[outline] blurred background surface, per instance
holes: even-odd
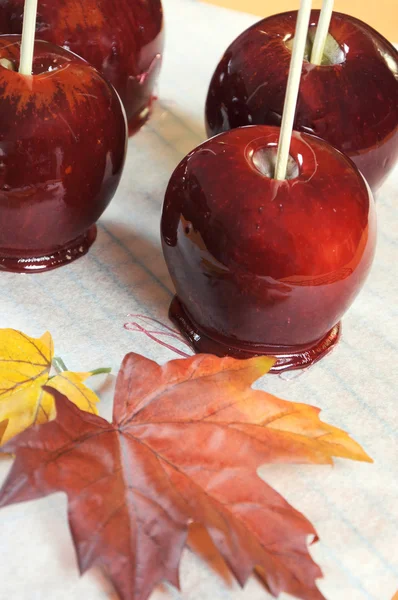
[[[376,29],[392,42],[398,43],[398,0],[336,0],[335,5],[335,10],[352,15],[364,21]],[[277,13],[297,9],[299,5],[298,0],[280,0],[276,1],[264,0],[204,0],[204,1],[224,7],[251,13],[265,17]],[[320,8],[322,4],[322,0],[316,0],[313,4],[313,8]]]

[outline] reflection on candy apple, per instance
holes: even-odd
[[[122,0],[55,0],[39,2],[36,37],[64,47],[83,57],[105,75],[118,91],[124,104],[131,132],[135,131],[147,118],[151,107],[155,84],[159,73],[164,42],[163,19],[161,0],[134,1]],[[0,33],[7,34],[22,33],[24,0],[0,0]]]
[[[398,157],[398,53],[390,43],[368,25],[350,16],[333,13],[323,64],[316,67],[305,60],[294,129],[320,136],[349,156],[363,173],[374,191],[378,188],[394,165]],[[258,124],[279,125],[281,120],[297,12],[290,12],[273,16],[257,23],[238,37],[226,51],[213,76],[209,90],[206,107],[207,133],[214,134],[243,125]],[[315,9],[312,13],[307,55],[308,59],[320,12]]]
[[[376,233],[374,202],[369,187],[350,159],[319,138],[307,134],[293,133],[288,180],[280,181],[271,178],[279,134],[277,127],[255,126],[237,129],[216,136],[199,146],[183,160],[172,175],[165,197],[161,227],[164,254],[177,294],[171,305],[170,316],[197,351],[244,358],[259,354],[276,355],[278,359],[273,371],[303,367],[321,358],[338,341],[339,321],[362,287],[373,259]]]
[[[126,119],[119,97],[113,88],[96,70],[74,54],[46,42],[36,42],[32,77],[18,74],[20,51],[20,36],[0,36],[0,270],[29,272],[49,269],[67,263],[84,254],[95,239],[96,229],[94,225],[113,197],[121,176],[126,151],[127,133]]]

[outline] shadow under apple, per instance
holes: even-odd
[[[102,248],[106,255],[106,263],[108,271],[118,280],[123,288],[135,298],[139,305],[143,306],[164,320],[168,322],[168,308],[174,293],[174,288],[163,257],[161,247],[137,231],[125,225],[105,220],[100,222],[98,228],[98,246],[93,246],[92,257],[98,256]]]

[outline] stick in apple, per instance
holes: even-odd
[[[301,0],[301,4],[299,9],[293,45],[292,54],[284,106],[274,177],[277,180],[284,180],[286,175],[290,146],[298,95],[300,84],[302,68],[309,25],[312,4],[312,0]]]
[[[19,72],[24,75],[32,75],[33,58],[36,26],[37,10],[38,0],[25,0],[23,26],[22,39],[21,43],[20,62]]]
[[[334,4],[334,0],[323,0],[323,2],[318,24],[313,44],[310,61],[313,65],[321,65],[322,59],[329,30]]]

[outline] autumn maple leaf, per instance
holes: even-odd
[[[0,439],[1,441],[2,437],[4,434],[8,424],[8,421],[4,420],[6,421],[1,422],[0,425]]]
[[[198,523],[204,526],[240,584],[244,585],[251,573],[255,570],[274,597],[284,591],[306,600],[319,600],[323,598],[315,583],[322,573],[308,552],[307,537],[317,535],[311,523],[257,475],[257,469],[265,463],[331,463],[334,455],[368,462],[368,456],[347,434],[320,421],[317,408],[288,402],[251,388],[252,383],[267,372],[274,362],[269,358],[256,358],[245,361],[202,355],[170,362],[163,366],[136,354],[129,354],[125,358],[117,380],[112,424],[97,416],[82,412],[57,391],[50,392],[56,397],[57,415],[53,422],[30,429],[8,443],[4,451],[16,453],[16,459],[0,494],[0,506],[42,497],[62,490],[68,495],[70,524],[81,573],[97,564],[107,572],[121,598],[125,600],[146,600],[156,585],[163,580],[179,586],[178,570],[190,523]]]
[[[34,424],[40,424],[52,419],[55,415],[54,397],[43,389],[43,385],[47,385],[67,395],[70,400],[82,409],[90,412],[97,413],[96,405],[98,398],[92,390],[82,383],[91,376],[93,372],[81,373],[64,372],[50,379],[50,372],[52,365],[54,350],[53,340],[50,334],[46,333],[39,339],[32,338],[19,331],[11,329],[0,329],[0,422],[7,421],[6,429],[0,430],[0,444],[6,442],[12,437]]]

